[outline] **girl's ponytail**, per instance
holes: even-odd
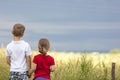
[[[39,52],[45,56],[47,53],[50,47],[50,44],[48,40],[49,39],[43,38],[39,40],[38,46]]]

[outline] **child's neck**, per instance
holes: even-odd
[[[14,41],[20,41],[20,37],[18,37],[14,36]]]

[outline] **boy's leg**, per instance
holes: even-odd
[[[15,80],[17,77],[16,72],[10,72],[9,80]]]
[[[28,80],[27,72],[23,72],[22,74],[21,72],[20,79],[24,80]]]
[[[18,72],[10,72],[10,79],[8,80],[28,80],[27,73],[28,72],[22,72],[24,73]]]

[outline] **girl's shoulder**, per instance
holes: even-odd
[[[36,54],[38,55],[34,55],[34,58],[41,56],[41,54]]]
[[[45,55],[48,57],[52,59],[54,59],[53,56],[49,55]]]
[[[42,55],[41,54],[37,54],[33,57],[37,57]]]

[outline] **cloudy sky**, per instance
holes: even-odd
[[[16,23],[21,23],[25,25],[26,26],[26,30],[25,34],[24,39],[29,42],[32,48],[33,49],[37,50],[37,43],[39,39],[44,37],[49,39],[51,43],[51,50],[60,51],[80,51],[78,52],[85,51],[99,51],[103,52],[105,51],[109,51],[116,48],[120,49],[120,1],[118,0],[1,0],[0,3],[0,45],[4,44],[6,47],[6,44],[12,40],[11,30],[13,25]]]

